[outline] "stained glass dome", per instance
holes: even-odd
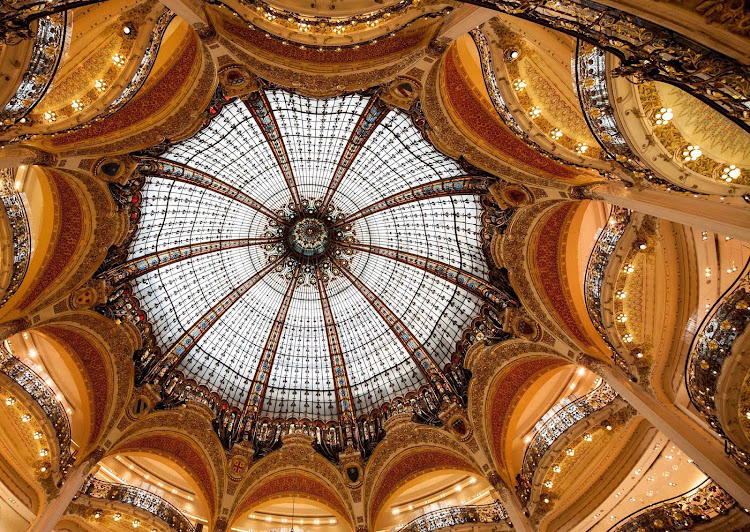
[[[468,174],[460,164],[436,151],[405,111],[390,109],[377,97],[357,94],[327,99],[313,99],[270,88],[227,103],[199,133],[142,162],[141,217],[125,262],[109,274],[118,280],[128,280],[159,344],[160,352],[150,367],[160,376],[172,370],[220,394],[230,405],[255,415],[329,420],[366,413],[421,386],[449,387],[442,373],[464,331],[486,303],[503,305],[508,297],[489,283],[489,269],[481,242],[482,208],[479,195],[487,190],[486,178]]]

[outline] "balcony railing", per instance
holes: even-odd
[[[46,385],[38,375],[0,345],[0,371],[22,387],[24,391],[34,399],[46,415],[54,427],[60,451],[60,472],[64,476],[75,460],[71,449],[71,431],[68,417],[63,406],[56,398],[54,391]]]
[[[6,303],[17,290],[23,281],[28,267],[31,254],[31,234],[26,211],[21,198],[14,189],[15,175],[15,169],[0,169],[0,199],[9,219],[12,237],[13,251],[13,258],[10,281],[4,292],[0,297],[0,306]]]
[[[118,501],[142,509],[168,524],[171,528],[179,532],[193,532],[195,528],[188,518],[173,505],[162,498],[146,490],[125,484],[111,483],[90,476],[81,489],[81,493],[95,499]]]
[[[750,453],[746,450],[737,447],[725,433],[717,414],[715,399],[723,365],[731,355],[732,344],[743,332],[750,322],[750,261],[748,261],[742,273],[708,313],[693,341],[686,364],[685,376],[688,393],[693,404],[712,428],[725,439],[726,452],[735,459],[739,465],[749,472]]]
[[[25,74],[15,94],[0,112],[0,132],[16,124],[30,112],[42,98],[50,84],[58,67],[65,45],[67,16],[64,11],[39,18],[34,36],[35,41],[30,61]],[[3,8],[9,3],[3,2],[0,8],[0,19],[4,18]],[[0,41],[2,41],[3,30],[0,30]],[[6,25],[4,29],[10,28]]]
[[[556,412],[540,427],[527,447],[524,456],[519,481],[516,490],[519,497],[526,503],[530,500],[533,477],[543,457],[556,440],[575,424],[612,403],[618,395],[608,384],[603,383],[589,393],[566,405]]]
[[[428,532],[464,524],[483,523],[508,523],[509,517],[505,509],[499,502],[485,505],[448,507],[427,513],[409,522],[398,532]]]
[[[659,177],[639,157],[630,147],[616,120],[607,82],[606,54],[604,50],[591,44],[578,40],[576,47],[576,67],[575,71],[577,92],[587,125],[609,159],[616,161],[619,165],[636,178],[645,178],[650,182],[668,187],[672,190],[694,193]]]
[[[590,0],[476,0],[477,4],[495,9],[577,37],[598,46],[622,59],[622,64],[614,74],[669,83],[695,96],[746,130],[750,130],[750,115],[747,111],[750,104],[750,93],[746,82],[750,75],[750,68],[739,61],[717,52],[659,25],[622,11]]]
[[[570,162],[545,149],[537,143],[533,139],[515,119],[501,93],[495,72],[490,44],[484,33],[477,28],[469,32],[473,39],[478,51],[485,87],[492,103],[498,115],[505,125],[520,139],[535,150],[542,152],[548,157],[563,164],[571,164]]]
[[[704,483],[688,492],[673,498],[650,505],[624,518],[610,528],[608,532],[637,532],[645,530],[688,530],[699,524],[707,522],[726,513],[737,504],[726,492],[708,478]]]
[[[587,311],[592,322],[606,344],[610,346],[616,363],[628,372],[627,364],[612,346],[605,326],[602,319],[602,290],[607,270],[615,251],[616,247],[626,230],[630,222],[630,210],[614,206],[607,223],[601,231],[588,260],[584,282],[584,292]]]

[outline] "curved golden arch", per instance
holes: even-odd
[[[342,521],[350,525],[352,529],[356,528],[352,517],[346,507],[346,503],[336,489],[327,482],[325,478],[308,470],[299,468],[277,470],[264,477],[253,486],[249,490],[235,507],[228,522],[230,526],[244,515],[243,514],[264,503],[279,498],[294,497],[306,499],[315,503],[326,507]]]
[[[421,444],[410,446],[391,457],[380,471],[376,479],[377,485],[373,489],[368,501],[367,512],[370,525],[374,524],[385,503],[395,492],[399,487],[429,472],[440,470],[452,470],[465,471],[482,477],[482,471],[471,461],[456,451],[442,446]]]

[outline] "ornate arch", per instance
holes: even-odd
[[[331,509],[342,520],[348,523],[355,529],[350,513],[341,495],[321,477],[304,469],[291,468],[287,466],[285,470],[277,470],[252,486],[233,511],[230,523],[239,518],[242,514],[267,501],[279,498],[296,496],[317,502]]]
[[[354,526],[354,514],[350,489],[345,484],[341,472],[312,448],[310,436],[298,434],[290,434],[283,438],[284,443],[281,449],[264,457],[251,467],[246,478],[235,490],[235,496],[228,520],[230,524],[237,519],[243,511],[266,500],[287,495],[293,492],[292,479],[298,475],[304,479],[304,487],[300,487],[309,498],[324,504],[341,515],[342,519]],[[334,498],[326,502],[312,490],[317,485],[329,496]]]
[[[498,471],[505,473],[508,481],[506,450],[508,439],[508,422],[516,406],[530,386],[544,375],[572,361],[553,349],[543,345],[520,340],[509,340],[492,347],[476,346],[467,357],[467,366],[472,372],[472,378],[469,389],[469,416],[480,444],[488,459],[492,461]]]
[[[67,294],[91,277],[104,258],[109,247],[118,240],[124,227],[124,218],[115,213],[114,202],[104,183],[87,174],[81,172],[42,167],[34,167],[41,188],[42,205],[32,205],[43,213],[40,225],[38,241],[23,283],[2,310],[3,321],[31,313]]]
[[[378,446],[368,462],[365,471],[363,488],[366,514],[370,526],[372,526],[382,506],[397,489],[405,484],[426,473],[443,469],[461,470],[482,476],[482,469],[473,458],[471,452],[448,433],[440,428],[418,425],[406,419],[394,419],[386,429],[387,436]]]
[[[565,183],[582,183],[594,180],[595,176],[571,166],[561,164],[543,155],[530,147],[507,128],[489,102],[479,65],[473,59],[468,48],[472,42],[468,37],[466,41],[457,40],[443,57],[440,64],[439,83],[439,95],[450,121],[474,144],[481,149],[529,173],[542,176],[550,180]]]
[[[171,38],[177,41],[173,46],[162,46],[159,59],[144,86],[134,98],[112,115],[85,128],[40,139],[41,146],[50,151],[75,155],[130,152],[156,145],[166,139],[172,140],[186,136],[201,125],[203,117],[195,114],[195,109],[205,109],[216,87],[217,73],[210,54],[193,29],[185,22],[180,22]],[[185,121],[185,116],[194,116],[193,120]],[[184,112],[176,112],[182,107]]]
[[[218,513],[225,488],[226,455],[221,444],[211,426],[210,417],[203,406],[192,404],[184,409],[151,412],[131,425],[112,447],[108,454],[112,455],[128,453],[153,454],[168,460],[180,466],[196,485],[208,508],[211,519]]]
[[[88,398],[91,427],[86,445],[81,446],[81,450],[90,450],[96,447],[117,421],[132,391],[133,383],[133,373],[132,352],[139,346],[139,340],[130,329],[119,327],[109,320],[91,311],[81,311],[61,315],[35,326],[32,330],[42,335],[65,353],[72,365],[69,369],[81,376],[77,380],[85,388],[79,391],[82,396]]]

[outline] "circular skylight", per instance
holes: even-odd
[[[480,238],[482,209],[477,194],[487,189],[483,177],[468,176],[458,163],[436,151],[405,112],[388,109],[379,98],[359,95],[314,100],[280,90],[264,90],[226,104],[212,121],[193,137],[142,163],[141,217],[125,263],[109,274],[130,282],[162,351],[154,366],[160,375],[175,371],[212,390],[241,410],[258,416],[327,419],[360,416],[423,385],[448,386],[443,371],[463,333],[485,303],[502,303],[504,295],[487,282],[489,272]]]

